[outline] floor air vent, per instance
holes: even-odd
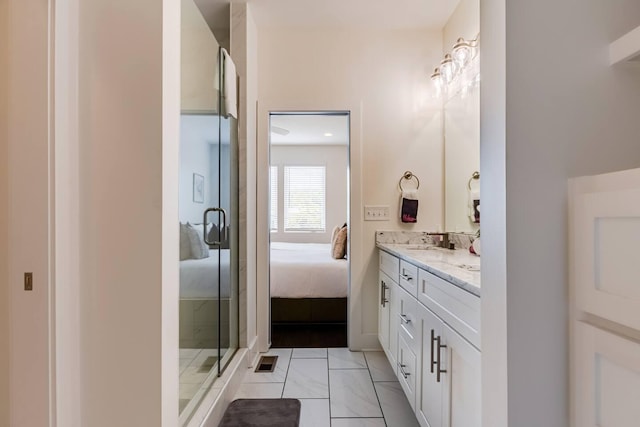
[[[259,360],[258,364],[254,372],[263,373],[268,373],[273,372],[278,358],[278,356],[261,356]]]

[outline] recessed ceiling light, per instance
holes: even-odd
[[[333,134],[328,132],[326,133],[324,133],[325,138],[326,137],[330,137],[334,135]]]

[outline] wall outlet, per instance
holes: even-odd
[[[388,221],[390,218],[389,213],[390,209],[389,206],[379,206],[365,205],[364,210],[364,221]]]

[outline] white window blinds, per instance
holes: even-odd
[[[325,231],[325,209],[326,205],[325,178],[325,166],[284,166],[284,225],[285,231]]]
[[[278,166],[270,166],[270,172],[269,176],[270,182],[270,231],[278,231]]]

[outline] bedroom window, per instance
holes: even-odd
[[[270,182],[270,231],[274,232],[278,232],[278,166],[270,166],[270,172],[269,176]]]
[[[284,231],[320,231],[325,232],[325,208],[326,204],[325,177],[326,168],[322,166],[284,166]]]

